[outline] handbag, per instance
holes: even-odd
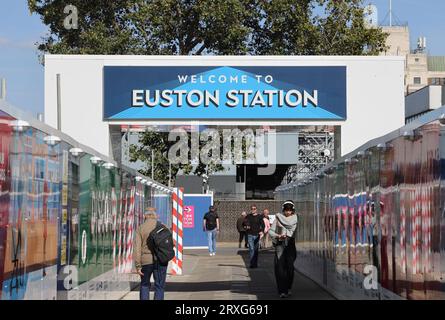
[[[284,233],[284,229],[283,227],[277,219],[277,223],[275,229],[276,230],[274,230],[277,235],[283,235]],[[273,246],[283,245],[283,240],[278,240],[275,236],[274,238],[273,236],[272,241]]]

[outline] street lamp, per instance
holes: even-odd
[[[102,165],[102,166],[107,169],[111,169],[115,167],[115,165],[113,163],[107,162]]]
[[[381,143],[377,145],[377,149],[381,150],[379,151],[384,151],[393,147],[394,146],[389,143]]]
[[[322,156],[327,157],[329,157],[331,155],[331,151],[328,149],[326,149],[322,151]]]
[[[206,193],[208,179],[208,175],[204,173],[202,176],[203,182],[203,193]]]
[[[80,156],[85,152],[82,149],[78,148],[71,148],[69,151],[73,156],[78,157],[76,156]]]
[[[403,136],[405,139],[412,140],[414,137],[414,131],[412,130],[407,130],[409,131],[405,131],[403,132]]]
[[[441,115],[438,120],[440,121],[438,122],[442,125],[445,125],[445,114],[441,114]]]
[[[44,137],[44,139],[43,139],[46,144],[50,146],[54,146],[60,143],[61,141],[61,139],[59,137],[51,135]]]
[[[15,132],[23,132],[27,130],[30,126],[28,122],[21,120],[14,120],[8,125],[13,128],[11,129]]]
[[[94,164],[99,164],[103,161],[100,157],[94,156],[90,158],[91,163]]]

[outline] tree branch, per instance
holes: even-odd
[[[206,45],[205,41],[204,41],[201,46],[199,50],[197,51],[196,55],[201,55],[201,53],[202,53],[205,48],[206,50]]]

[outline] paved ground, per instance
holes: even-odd
[[[273,267],[273,261],[274,253],[273,249],[260,251],[258,269],[248,269],[248,249],[238,249],[237,244],[227,243],[218,243],[216,256],[210,257],[207,250],[184,250],[184,274],[180,276],[174,276],[168,275],[165,294],[165,300],[250,300],[279,299],[276,289]],[[289,299],[298,300],[305,299],[322,300],[334,298],[310,279],[296,272],[292,291],[293,295]],[[125,296],[123,300],[139,300],[139,286]],[[149,298],[153,298],[152,291]]]

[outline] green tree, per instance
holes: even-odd
[[[45,37],[39,47],[41,51],[50,53],[81,54],[145,54],[149,55],[166,54],[178,54],[182,55],[195,54],[247,54],[247,41],[250,30],[243,22],[250,20],[249,1],[227,0],[223,1],[203,0],[185,0],[181,1],[171,0],[88,0],[28,0],[30,12],[40,14],[44,24],[48,25],[50,30],[49,36]],[[67,15],[64,11],[65,5],[74,5],[78,10],[78,29],[66,29],[63,22]]]
[[[325,9],[323,15],[316,16],[315,23],[317,31],[313,40],[314,48],[311,54],[320,55],[377,55],[386,49],[386,39],[388,34],[383,32],[381,28],[366,27],[364,17],[367,13],[363,7],[363,0],[338,1],[330,0],[318,0],[318,4]]]
[[[130,145],[130,161],[135,162],[139,160],[145,164],[145,167],[139,170],[142,174],[151,177],[152,171],[152,163],[155,166],[153,171],[155,180],[167,184],[170,176],[170,174],[173,184],[175,178],[179,171],[181,171],[185,174],[189,174],[192,173],[199,176],[206,174],[211,175],[212,173],[224,170],[224,167],[218,162],[212,162],[206,165],[201,161],[195,165],[189,162],[185,164],[180,163],[169,166],[169,162],[168,153],[170,149],[177,141],[169,141],[168,137],[169,133],[165,132],[153,131],[148,130],[139,135],[139,145]],[[189,150],[187,155],[187,159],[191,159],[191,135],[189,131],[188,136],[188,143],[187,143]],[[203,147],[205,143],[201,142],[199,144],[199,151]],[[152,150],[154,153],[154,161],[152,162]]]
[[[176,156],[180,156],[178,149],[171,149],[174,145],[178,145],[179,137],[172,141],[169,140],[169,132],[151,130],[147,130],[139,135],[139,143],[130,145],[129,152],[129,157],[131,162],[141,161],[146,165],[139,171],[147,176],[152,176],[152,163],[153,169],[154,179],[167,185],[170,176],[173,183],[176,176],[181,170],[183,174],[188,174],[193,173],[194,175],[201,176],[205,174],[210,175],[216,172],[225,170],[222,161],[227,161],[228,157],[232,157],[232,163],[235,163],[235,158],[241,160],[254,159],[254,150],[255,138],[253,130],[242,131],[233,130],[229,130],[230,135],[225,135],[222,130],[217,130],[213,130],[214,135],[210,132],[195,133],[193,137],[191,133],[183,131],[187,136],[186,146],[187,150],[186,159],[187,163],[177,163],[170,166],[169,151],[176,150]],[[193,154],[193,146],[192,139],[196,139],[197,149],[197,154]],[[209,163],[204,163],[203,158],[206,154],[210,160]],[[199,161],[195,158],[197,156],[199,157]],[[218,154],[211,154],[215,151]]]
[[[364,18],[366,14],[362,0],[267,0],[258,2],[258,24],[254,26],[251,52],[262,55],[375,55],[384,50],[387,34],[382,32],[381,28],[369,28],[365,26]]]
[[[386,34],[379,28],[367,28],[364,23],[363,0],[171,0],[28,0],[30,12],[40,15],[44,24],[48,25],[50,33],[38,46],[43,53],[66,54],[140,54],[153,55],[157,54],[186,55],[217,54],[222,55],[242,55],[247,54],[266,55],[375,55],[385,49]],[[66,29],[63,22],[67,16],[63,9],[68,5],[74,5],[78,10],[78,29]]]
[[[41,53],[64,54],[119,54],[172,55],[324,55],[375,55],[384,50],[387,35],[379,28],[365,27],[364,18],[363,0],[159,0],[27,0],[31,13],[37,13],[50,30],[49,35],[43,38],[39,46]],[[166,183],[168,177],[167,153],[173,142],[168,142],[167,133],[147,132],[140,136],[141,146],[131,146],[131,161],[140,160],[148,164],[143,173],[151,176],[151,148],[156,151],[155,178]],[[201,165],[193,167],[189,165],[179,165],[172,168],[173,180],[179,170],[189,173],[193,171],[197,175],[222,170],[222,166],[217,164]],[[78,29],[65,29],[64,22],[67,16],[64,10],[67,5],[74,5],[78,11]]]
[[[129,0],[119,0],[115,1],[101,0],[88,1],[80,0],[71,0],[67,1],[59,0],[28,0],[28,5],[31,13],[36,13],[41,16],[42,22],[49,27],[50,32],[48,36],[44,37],[39,45],[39,49],[44,53],[59,54],[129,54],[136,53],[137,41],[132,35],[132,30],[126,25],[128,21],[128,12],[131,11],[133,1]],[[78,12],[78,29],[66,29],[64,23],[68,14],[63,11],[67,5],[72,5],[76,7]]]

